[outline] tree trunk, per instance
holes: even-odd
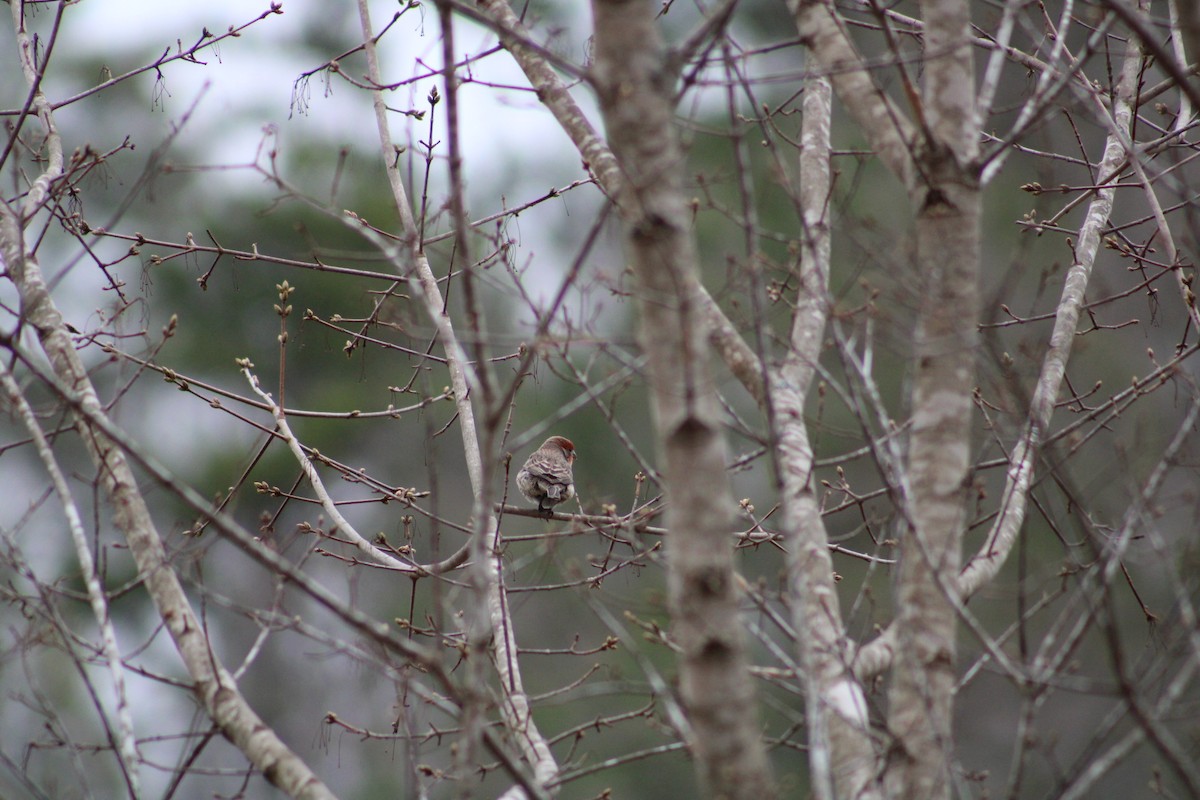
[[[660,457],[663,461],[667,504],[669,585],[674,637],[680,648],[680,692],[690,715],[691,731],[683,732],[696,760],[702,784],[713,797],[762,799],[773,795],[742,635],[729,534],[733,504],[726,475],[726,448],[711,376],[693,239],[682,187],[684,164],[673,123],[674,76],[668,71],[651,3],[643,1],[595,0],[596,83],[611,146],[625,177],[617,202],[624,221],[629,262],[639,286],[640,342],[646,355]]]

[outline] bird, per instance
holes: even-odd
[[[575,445],[568,439],[557,435],[548,438],[536,451],[531,454],[517,474],[516,483],[524,497],[532,503],[536,503],[540,512],[550,515],[552,507],[575,497],[572,467],[576,457]]]

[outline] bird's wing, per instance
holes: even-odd
[[[532,477],[545,485],[548,492],[555,488],[564,488],[572,483],[572,475],[569,463],[560,463],[556,460],[552,460],[535,454],[529,461],[527,467]]]

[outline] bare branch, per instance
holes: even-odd
[[[143,795],[139,766],[140,756],[135,735],[132,712],[126,691],[125,672],[115,630],[111,619],[106,595],[98,575],[80,513],[52,449],[32,409],[4,361],[0,358],[0,382],[7,400],[33,438],[37,451],[51,479],[66,517],[76,555],[85,583],[92,611],[101,634],[102,648],[112,680],[117,721],[118,751],[130,794],[134,799]]]

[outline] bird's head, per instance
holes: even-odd
[[[562,436],[552,436],[545,441],[541,449],[559,448],[568,462],[573,463],[576,457],[575,447],[572,441]]]

